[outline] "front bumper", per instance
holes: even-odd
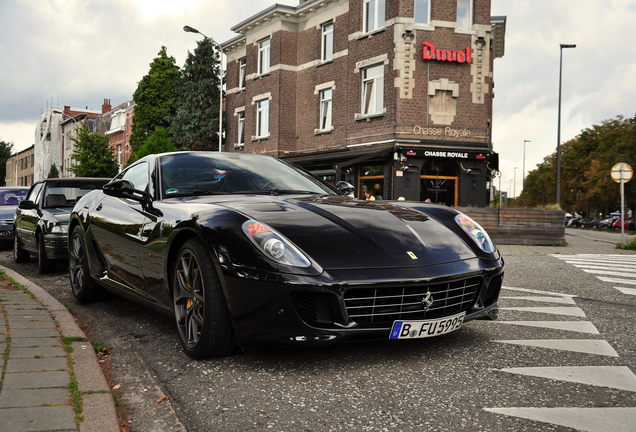
[[[497,319],[497,304],[503,278],[503,261],[475,259],[471,260],[419,268],[347,270],[332,270],[315,277],[267,274],[263,277],[234,272],[228,268],[223,269],[222,282],[232,315],[239,345],[266,348],[276,345],[291,346],[321,346],[348,341],[388,338],[395,320],[426,320],[446,317],[462,312],[466,313],[464,321],[479,319]]]
[[[49,233],[44,235],[44,242],[47,258],[53,260],[63,260],[68,258],[68,243],[67,234],[63,233]]]
[[[0,241],[12,241],[13,239],[13,221],[10,221],[10,223],[0,223]]]

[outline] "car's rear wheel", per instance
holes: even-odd
[[[46,251],[45,246],[44,237],[41,232],[38,236],[38,266],[40,274],[45,274],[50,272],[55,269],[55,261],[48,259],[46,255]]]
[[[234,351],[236,346],[229,311],[217,273],[211,258],[203,243],[197,239],[190,239],[183,244],[178,253],[173,275],[173,299],[175,318],[181,341],[186,353],[195,358],[205,358],[228,355]]]
[[[76,226],[72,232],[69,251],[69,274],[70,282],[73,294],[77,300],[83,303],[91,302],[99,299],[102,294],[102,289],[90,276],[86,242],[84,238],[84,233],[80,226]]]
[[[30,257],[28,253],[22,249],[22,247],[19,239],[16,233],[14,231],[14,259],[16,263],[21,263],[26,262],[28,261]]]

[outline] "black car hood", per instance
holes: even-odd
[[[61,224],[68,224],[69,218],[73,208],[67,207],[69,208],[52,208],[42,209],[44,216],[41,218],[49,222],[57,222]]]
[[[295,198],[285,197],[257,197],[246,200],[215,203],[239,212],[257,221],[265,223],[285,236],[325,269],[400,267],[425,266],[475,258],[474,252],[450,229],[438,221],[423,213],[392,203],[380,201],[370,202],[355,200],[342,196],[328,196]]]

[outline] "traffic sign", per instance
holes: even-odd
[[[621,184],[621,171],[623,174],[623,182],[627,182],[631,179],[633,175],[633,171],[631,166],[625,163],[617,163],[612,167],[611,172],[611,176],[614,181]]]

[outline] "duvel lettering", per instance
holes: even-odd
[[[429,42],[424,41],[423,44],[423,60],[433,60],[453,62],[464,63],[471,63],[471,51],[470,47],[466,47],[465,51],[448,50],[444,50],[436,49],[434,44]]]

